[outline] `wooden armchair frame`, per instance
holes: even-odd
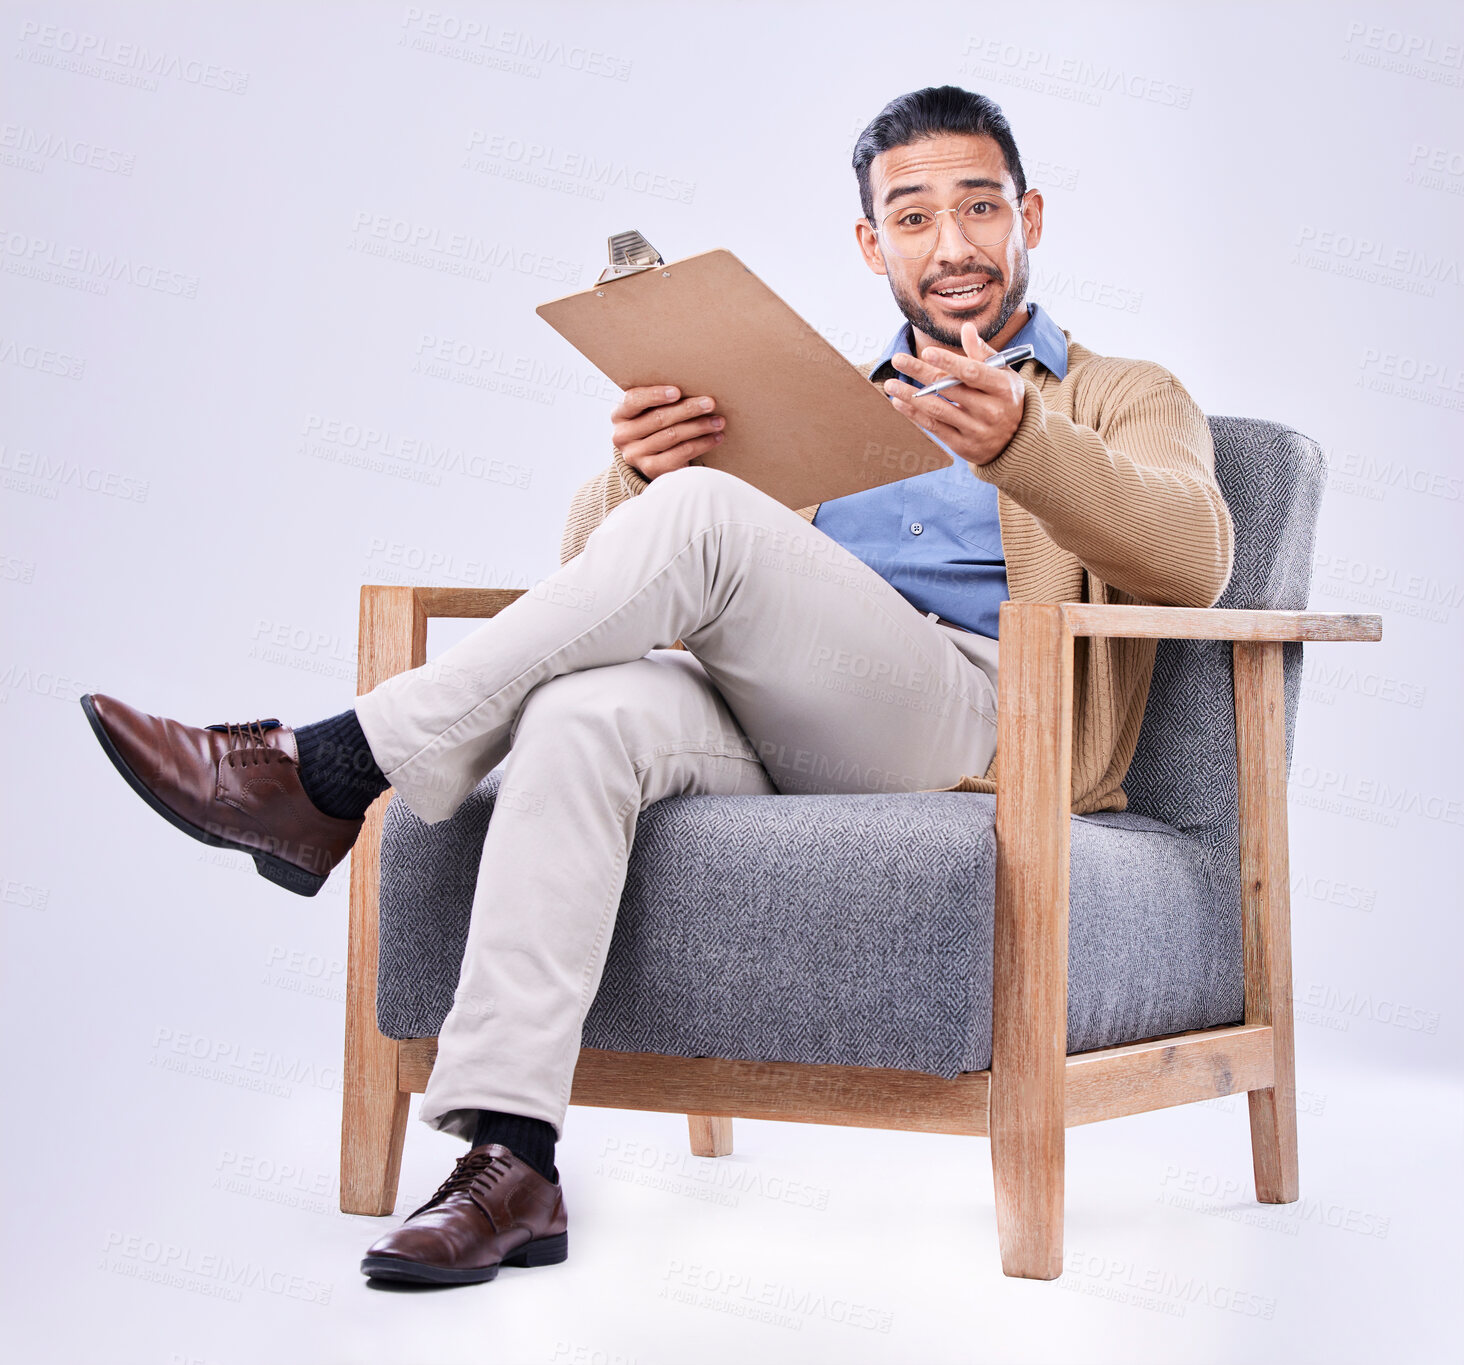
[[[997,798],[992,1057],[990,1070],[946,1078],[896,1069],[698,1058],[581,1048],[570,1103],[687,1114],[692,1152],[709,1158],[732,1151],[732,1116],[990,1137],[997,1223],[1004,1273],[1049,1280],[1062,1271],[1065,1128],[1245,1091],[1248,1095],[1257,1200],[1282,1204],[1299,1198],[1291,982],[1283,643],[1290,641],[1376,641],[1382,637],[1380,617],[1343,614],[1006,602],[1001,606],[998,743],[1002,770]],[[1068,1055],[1066,1051],[1073,642],[1077,636],[1209,639],[1233,642],[1244,957],[1244,1022]],[[375,803],[352,853],[340,1204],[344,1212],[386,1216],[394,1211],[410,1095],[424,1091],[436,1055],[436,1038],[392,1040],[379,1032],[376,1013],[379,869],[382,824],[389,793]],[[425,661],[427,622],[432,617],[483,618],[496,614],[525,590],[362,587],[358,692]]]

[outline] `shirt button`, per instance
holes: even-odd
[[[913,522],[910,527],[911,532],[916,535],[920,535],[923,531],[923,525],[919,522]]]

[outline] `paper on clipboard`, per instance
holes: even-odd
[[[538,306],[535,311],[622,389],[642,385],[675,384],[685,396],[711,394],[726,422],[724,442],[692,462],[732,472],[794,510],[949,466],[954,460],[919,427],[896,411],[886,395],[728,250],[718,249],[669,263],[657,263]]]

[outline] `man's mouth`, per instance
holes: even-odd
[[[973,304],[982,301],[992,282],[989,277],[984,276],[977,279],[952,282],[931,291],[948,305],[960,306]]]

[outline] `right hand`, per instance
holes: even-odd
[[[627,464],[648,479],[685,466],[694,458],[714,448],[721,441],[725,419],[715,414],[715,399],[703,396],[681,399],[679,390],[673,387],[655,386],[628,388],[621,403],[611,412],[613,444]]]

